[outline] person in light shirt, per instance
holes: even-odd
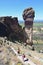
[[[24,53],[22,57],[23,57],[23,59],[24,63],[26,61],[28,61],[28,57],[27,59]]]

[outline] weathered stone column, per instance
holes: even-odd
[[[28,8],[24,10],[23,13],[23,18],[25,22],[25,30],[24,34],[27,39],[26,38],[26,43],[30,45],[34,44],[33,43],[32,35],[33,33],[33,25],[34,15],[35,17],[34,13],[35,13],[33,9],[34,8]]]

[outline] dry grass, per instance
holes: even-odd
[[[38,53],[37,51],[33,51],[29,49],[29,46],[25,47],[22,43],[22,45],[20,44],[16,44],[12,43],[12,47],[17,51],[19,46],[20,50],[20,54],[25,54],[28,59],[30,59],[30,60],[38,65],[43,65],[43,62],[39,61],[39,60],[34,58],[34,56],[41,58],[43,58],[43,54]],[[5,44],[5,47],[3,44],[1,48],[0,46],[0,50],[2,50],[3,54],[2,53],[3,62],[6,63],[9,61],[9,65],[13,65],[11,64],[15,63],[15,65],[23,65],[19,59],[18,59],[16,55],[9,51],[10,50],[6,47],[11,47],[9,46],[11,45],[7,46],[7,44]],[[36,42],[35,40],[34,42]],[[41,40],[40,41],[41,43]]]

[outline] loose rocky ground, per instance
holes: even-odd
[[[32,51],[30,46],[26,46],[26,47],[22,44],[20,44],[20,43],[16,41],[15,43],[8,41],[3,38],[0,38],[0,65],[43,65],[43,53],[39,53],[36,51]],[[29,61],[25,61],[24,63],[23,57],[22,59],[23,55],[24,53],[25,55],[28,60]],[[18,55],[18,47],[20,52]]]

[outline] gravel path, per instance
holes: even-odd
[[[19,60],[25,65],[29,65],[27,64],[33,65],[37,65],[34,63],[29,59],[28,61],[24,62],[22,58],[22,54],[20,57],[13,47],[11,47],[11,48],[17,56],[19,58],[17,59],[21,59]]]

